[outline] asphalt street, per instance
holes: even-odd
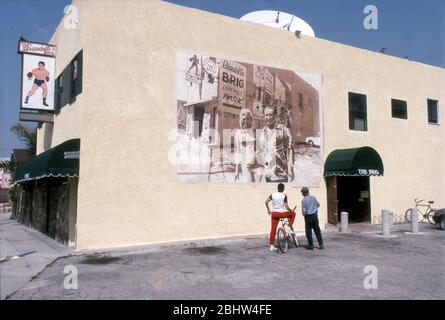
[[[396,225],[391,238],[379,235],[379,226],[370,226],[363,232],[340,233],[336,231],[328,231],[324,233],[326,249],[309,251],[302,246],[298,248],[290,248],[286,254],[269,253],[266,237],[232,239],[218,242],[147,247],[143,252],[119,251],[78,253],[74,255],[59,258],[8,298],[13,299],[207,299],[406,299],[445,299],[445,253],[444,248],[445,232],[427,224],[420,224],[421,234],[409,234],[409,225]],[[305,244],[304,236],[300,234],[300,244]]]

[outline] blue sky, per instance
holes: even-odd
[[[312,0],[169,0],[168,2],[238,18],[249,12],[259,10],[277,10],[293,14],[303,19],[311,25],[318,37],[374,51],[378,51],[382,47],[386,48],[386,54],[402,57],[408,56],[412,60],[445,68],[445,0],[439,0]],[[0,157],[9,156],[12,148],[24,147],[19,140],[9,131],[10,127],[18,121],[19,114],[20,68],[20,57],[17,53],[17,44],[19,37],[23,36],[30,41],[47,42],[63,15],[63,10],[72,0],[0,0],[0,68],[3,72],[0,82]],[[366,5],[375,5],[378,10],[379,25],[377,30],[366,30],[363,26],[364,15],[363,10]],[[108,1],[106,0],[88,0],[92,1]],[[31,127],[35,124],[27,122]]]
[[[20,80],[21,62],[20,57],[17,53],[17,48],[19,37],[22,36],[29,40],[39,42],[47,42],[53,33],[64,14],[63,10],[66,5],[71,3],[71,0],[0,0],[0,70],[4,71],[0,81],[0,157],[9,157],[13,148],[24,148],[25,146],[10,132],[9,128],[19,121]],[[24,122],[25,125],[36,127],[36,124],[29,122]]]

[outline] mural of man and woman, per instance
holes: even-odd
[[[264,119],[265,123],[264,127],[256,129],[252,128],[252,113],[250,109],[246,108],[241,108],[239,119],[240,128],[235,132],[234,141],[234,149],[235,181],[254,183],[265,182],[291,182],[294,180],[293,167],[293,160],[292,137],[290,131],[277,115],[277,109],[273,106],[266,106],[264,110]]]

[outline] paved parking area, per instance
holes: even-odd
[[[384,238],[378,234],[378,228],[369,228],[366,233],[354,232],[346,234],[330,231],[324,233],[326,249],[310,251],[301,248],[290,248],[286,254],[269,253],[266,237],[250,238],[208,243],[175,245],[160,247],[147,247],[144,252],[135,254],[130,251],[115,251],[99,254],[82,254],[58,259],[13,295],[9,299],[225,299],[419,299],[445,299],[445,253],[444,248],[445,232],[426,224],[421,224],[419,235],[408,234],[409,225],[395,225],[394,238]],[[77,289],[66,289],[63,282],[73,284],[74,274],[77,273]],[[364,283],[377,285],[377,289],[366,289]]]

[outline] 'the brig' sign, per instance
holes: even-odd
[[[242,108],[246,106],[246,67],[236,62],[227,60],[221,60],[220,66],[219,77],[219,98],[222,103]]]
[[[366,176],[379,176],[380,174],[379,170],[375,169],[358,169],[358,171],[359,175]]]

